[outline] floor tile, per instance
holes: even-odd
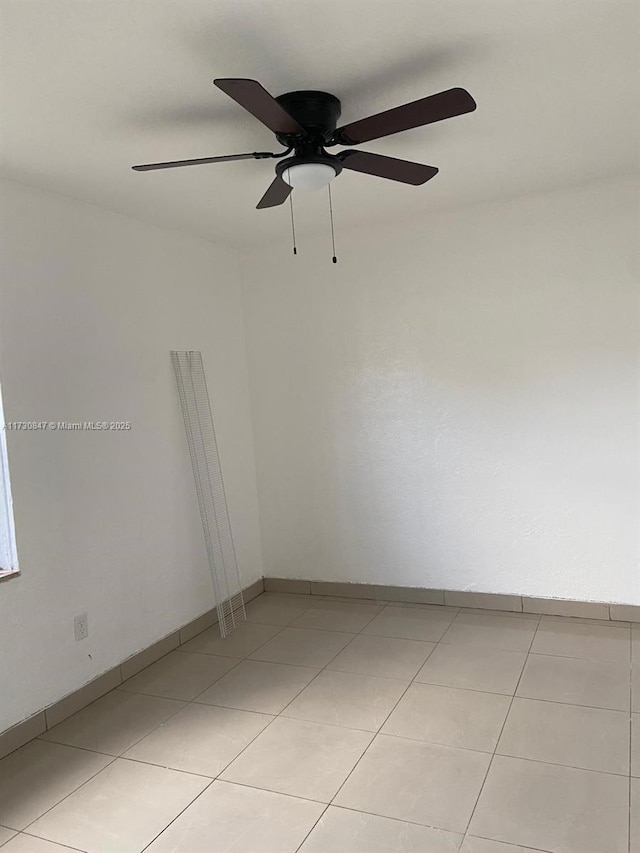
[[[489,752],[494,751],[511,702],[511,697],[500,695],[426,684],[414,683],[405,694],[383,727],[382,733],[452,746]]]
[[[146,853],[230,853],[294,853],[322,812],[324,805],[307,800],[219,781],[215,782],[169,826],[147,849]]]
[[[283,629],[280,633],[251,655],[251,658],[270,662],[315,667],[323,667],[331,661],[353,638],[353,634],[327,631],[288,627]]]
[[[409,680],[391,679],[343,672],[324,670],[303,690],[283,712],[282,716],[370,731],[377,731],[409,685]]]
[[[378,735],[337,796],[334,804],[358,810],[456,832],[465,832],[490,761],[490,756],[479,752]]]
[[[640,713],[640,657],[632,663],[632,710]]]
[[[481,614],[460,612],[443,638],[443,642],[449,644],[470,644],[480,648],[501,649],[524,652],[528,651],[536,631],[537,620],[505,615]]]
[[[206,778],[117,758],[112,764],[60,803],[29,827],[29,832],[53,841],[93,853],[138,853],[151,841],[210,783]]]
[[[373,853],[457,853],[463,836],[440,830],[337,807],[330,806],[300,849],[299,853]]]
[[[607,661],[630,661],[630,631],[626,628],[563,622],[541,621],[531,651],[535,653]]]
[[[492,764],[469,829],[470,834],[560,853],[626,853],[628,833],[629,778],[512,758],[496,756]]]
[[[631,775],[640,778],[640,714],[635,713],[632,714],[631,747]]]
[[[502,842],[467,836],[459,853],[538,853],[530,848],[526,848],[516,845],[506,844]]]
[[[185,703],[175,700],[124,692],[117,690],[108,694],[75,714],[42,735],[42,739],[113,755],[120,755],[135,743],[183,707]]]
[[[282,626],[289,624],[312,605],[311,596],[301,597],[274,594],[260,595],[246,606],[247,621]]]
[[[440,644],[431,655],[416,677],[416,681],[454,687],[513,695],[526,660],[526,653],[495,649],[488,655],[485,648],[477,648],[471,645],[454,645]]]
[[[631,781],[631,804],[630,827],[630,853],[640,853],[640,779],[633,778]]]
[[[384,677],[410,680],[415,676],[421,666],[436,647],[434,643],[385,637],[371,636],[360,634],[354,638],[327,667],[332,670]]]
[[[634,623],[631,628],[632,644],[632,660],[640,662],[640,623]]]
[[[26,834],[21,834],[13,838],[10,842],[3,847],[3,853],[72,853],[69,847],[60,845],[55,843]]]
[[[21,830],[109,764],[112,759],[107,756],[39,740],[33,740],[0,761],[0,824],[8,828]]]
[[[182,771],[215,777],[272,721],[272,716],[246,711],[196,704],[189,705],[126,752],[125,757]]]
[[[229,853],[294,853],[322,812],[323,804],[224,782],[216,781],[148,847],[146,853]]]
[[[629,771],[629,713],[557,703],[515,698],[497,749],[500,754],[586,769],[627,775]]]
[[[363,634],[433,642],[439,641],[455,617],[454,613],[419,607],[398,607],[389,605],[363,629]]]
[[[279,717],[241,754],[221,776],[224,780],[325,802],[329,802],[360,758],[371,740],[371,733]]]
[[[629,664],[577,659],[531,654],[528,659],[517,692],[518,696],[608,709],[625,711],[629,709]]]
[[[333,602],[321,601],[308,609],[293,622],[294,626],[300,627],[358,633],[383,609],[380,605],[339,602]]]
[[[193,699],[238,663],[238,659],[207,654],[188,653],[175,650],[122,684],[120,690],[189,701]]]
[[[219,629],[217,625],[205,631],[179,648],[181,652],[194,652],[225,656],[235,658],[246,658],[281,630],[280,626],[252,623],[248,622],[238,626],[224,639],[220,637]]]
[[[215,683],[197,698],[196,702],[273,714],[279,714],[286,706],[317,674],[321,670],[304,667],[250,660],[245,660]]]
[[[8,840],[16,835],[16,831],[5,827],[0,826],[0,846],[4,845]]]

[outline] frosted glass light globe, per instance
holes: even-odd
[[[317,190],[327,186],[337,173],[332,166],[324,163],[302,163],[291,166],[282,172],[282,177],[285,182],[295,189],[308,190]]]

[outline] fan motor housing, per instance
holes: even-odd
[[[341,104],[339,99],[332,94],[320,91],[307,90],[284,93],[275,99],[311,136],[326,142],[331,138],[341,114]],[[283,144],[288,145],[292,143],[292,136],[276,134],[279,141]]]
[[[296,149],[296,154],[278,162],[275,167],[276,174],[282,178],[284,173],[291,167],[301,164],[317,163],[332,166],[337,176],[342,170],[342,164],[336,156],[330,154],[319,147],[317,148],[309,146]]]

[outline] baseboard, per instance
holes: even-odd
[[[118,686],[123,682],[207,628],[218,623],[216,608],[212,608],[148,647],[136,653],[75,691],[0,734],[0,759],[17,749]],[[264,580],[260,579],[243,590],[245,604],[264,592]]]
[[[424,604],[554,616],[565,616],[616,622],[640,622],[640,606],[514,595],[353,583],[315,581],[300,579],[263,578],[243,589],[245,603],[264,592],[294,593],[412,604]],[[216,608],[212,608],[148,647],[131,656],[110,670],[22,722],[0,734],[0,759],[91,703],[143,669],[217,622]]]
[[[264,578],[264,585],[267,592],[314,594],[392,602],[418,603],[531,614],[574,617],[607,621],[640,622],[640,605],[631,605],[552,598],[539,598],[526,596],[410,587],[404,587],[358,583],[332,582],[277,578]]]

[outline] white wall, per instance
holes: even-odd
[[[107,211],[6,183],[2,188],[0,364],[7,421],[132,421],[131,432],[10,432],[8,442],[21,576],[0,583],[1,667],[0,731],[59,698],[211,607],[214,602],[169,350],[202,349],[205,361],[243,583],[248,584],[262,576],[244,336],[236,253],[205,242],[157,229]],[[91,636],[78,644],[74,641],[73,616],[86,610]]]
[[[342,233],[336,192],[339,264],[333,267],[323,235],[302,237],[296,258],[285,244],[244,253],[242,271],[259,487],[264,574],[640,603],[638,559],[638,342],[637,183],[619,180],[577,190],[484,205],[378,230]],[[194,348],[204,352],[244,585],[263,575],[243,322],[235,252],[33,189],[2,185],[0,364],[7,420],[131,420],[131,432],[11,432],[8,437],[21,576],[0,583],[0,730],[44,707],[211,607],[213,598],[168,350]],[[90,638],[74,642],[73,615],[89,614]]]
[[[340,261],[332,267],[326,234],[299,238],[297,258],[285,244],[251,252],[242,263],[265,575],[640,603],[638,552],[638,184],[622,179],[584,188],[436,213],[422,221],[354,233],[339,231],[340,189],[334,191]]]

